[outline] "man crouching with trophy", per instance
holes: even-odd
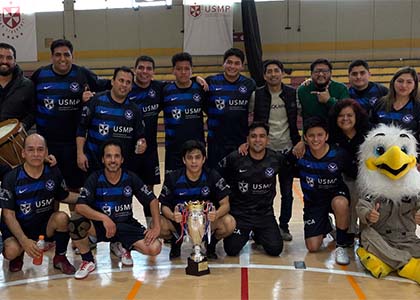
[[[206,152],[203,143],[195,140],[190,140],[184,143],[181,153],[184,167],[173,172],[166,174],[163,187],[159,199],[161,203],[162,216],[161,221],[161,238],[171,239],[171,250],[169,256],[170,260],[180,257],[184,228],[186,228],[194,247],[194,252],[191,258],[195,265],[197,270],[193,275],[204,275],[209,271],[199,272],[198,270],[204,268],[206,264],[198,265],[205,260],[205,256],[201,254],[201,246],[203,238],[207,249],[206,253],[207,259],[217,259],[216,245],[219,240],[231,234],[236,226],[234,218],[228,213],[230,209],[229,198],[230,191],[225,181],[216,171],[205,168]]]

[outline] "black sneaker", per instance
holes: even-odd
[[[293,237],[290,232],[289,230],[284,229],[280,227],[279,226],[280,233],[283,240],[284,241],[292,241]]]
[[[171,260],[180,257],[181,253],[181,247],[182,243],[181,242],[177,243],[175,238],[172,238],[171,243],[171,249],[169,255],[169,259]]]
[[[214,260],[218,259],[218,257],[216,253],[216,247],[217,241],[215,242],[214,243],[213,239],[209,245],[206,239],[205,243],[206,247],[207,250],[206,255],[208,259],[214,259]]]

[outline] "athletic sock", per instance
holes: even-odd
[[[89,250],[90,251],[84,254],[81,254],[82,259],[83,261],[94,262],[94,260],[92,252]]]
[[[56,245],[55,254],[59,255],[63,255],[66,253],[68,244],[70,237],[68,232],[63,232],[55,231],[54,238],[56,242]]]

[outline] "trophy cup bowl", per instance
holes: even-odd
[[[208,266],[208,262],[207,258],[201,251],[201,244],[206,231],[206,227],[207,217],[205,211],[204,212],[205,202],[203,201],[189,201],[186,205],[187,212],[188,216],[187,223],[187,232],[193,245],[193,252],[189,258],[188,256],[188,264],[186,268],[186,274],[190,275],[199,276],[205,275],[210,273]]]

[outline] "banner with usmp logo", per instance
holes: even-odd
[[[233,1],[208,0],[200,1],[184,1],[184,51],[188,52],[193,55],[220,55],[233,46]]]
[[[30,6],[36,3],[28,0],[27,0],[15,0],[11,1],[0,1],[0,41],[13,45],[16,48],[18,61],[37,61],[36,23],[35,14],[29,12],[31,11]]]

